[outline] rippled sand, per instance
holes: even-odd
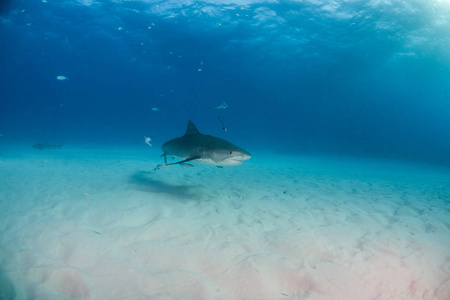
[[[255,153],[252,159],[240,166],[219,169],[214,167],[197,165],[193,168],[174,167],[153,171],[154,167],[162,161],[156,148],[145,151],[128,150],[88,149],[66,149],[50,151],[6,151],[0,155],[0,295],[8,299],[306,299],[427,299],[446,300],[450,294],[450,170],[382,161],[364,161],[323,157],[263,155]]]

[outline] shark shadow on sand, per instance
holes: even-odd
[[[154,193],[165,194],[172,196],[180,200],[193,199],[200,200],[203,196],[198,191],[200,187],[199,185],[175,184],[167,182],[161,179],[154,178],[154,173],[150,172],[143,171],[139,171],[132,175],[130,179],[130,183],[136,185],[138,190]]]

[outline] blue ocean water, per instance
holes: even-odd
[[[265,151],[276,153],[317,153],[402,159],[446,165],[450,165],[450,60],[449,56],[450,2],[437,0],[333,1],[308,0],[302,1],[113,1],[72,0],[52,1],[2,1],[0,8],[0,143],[31,145],[38,142],[65,143],[65,147],[72,145],[142,145],[144,136],[150,136],[156,146],[183,133],[188,120],[193,120],[200,131],[230,140],[252,152]],[[229,106],[225,109],[211,109],[224,102]],[[218,116],[228,128],[225,132]]]

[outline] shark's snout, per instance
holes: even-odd
[[[242,159],[240,160],[244,161],[249,160],[252,156],[249,152],[245,151],[246,152],[242,153],[241,157]]]
[[[252,155],[248,152],[244,150],[240,151],[235,151],[233,156],[232,159],[238,161],[239,163],[243,163],[242,162],[250,159]]]

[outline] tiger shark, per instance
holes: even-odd
[[[183,136],[170,140],[163,144],[161,148],[162,150],[165,164],[158,165],[155,170],[177,164],[184,165],[189,162],[215,166],[219,167],[228,166],[233,166],[238,165],[251,158],[251,154],[245,150],[223,139],[200,133],[192,121],[189,120],[188,123],[186,132]],[[167,155],[181,159],[181,161],[171,163],[167,163]]]

